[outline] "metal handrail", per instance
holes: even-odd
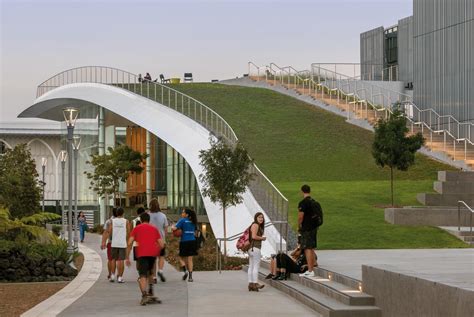
[[[459,233],[461,231],[460,226],[461,228],[461,224],[460,215],[461,205],[465,205],[463,206],[468,209],[469,212],[470,210],[470,236],[472,236],[472,216],[474,212],[474,210],[468,205],[463,201],[458,201],[458,229]]]
[[[236,134],[227,122],[216,112],[199,101],[168,86],[157,82],[139,81],[137,75],[120,69],[102,66],[85,66],[66,70],[51,77],[39,85],[37,91],[37,97],[41,97],[49,91],[65,85],[77,83],[96,83],[114,86],[148,98],[180,113],[188,117],[201,125],[218,137],[222,137],[231,144],[235,144],[238,140]],[[250,170],[255,176],[248,187],[259,204],[274,221],[288,220],[288,201],[255,164],[251,164]],[[279,233],[287,240],[288,230]]]
[[[474,133],[471,133],[474,128],[474,123],[468,122],[460,122],[451,115],[441,115],[433,109],[420,109],[413,101],[411,96],[377,85],[377,83],[371,83],[363,82],[357,78],[352,77],[318,66],[318,74],[315,73],[315,65],[322,65],[325,63],[312,63],[312,72],[309,82],[298,75],[298,71],[291,66],[280,67],[274,63],[270,63],[269,69],[276,74],[276,71],[272,68],[277,68],[280,73],[285,72],[288,76],[288,83],[291,83],[291,77],[294,77],[295,87],[302,83],[303,92],[301,93],[306,94],[306,88],[308,88],[307,92],[308,96],[314,94],[317,98],[317,90],[321,89],[321,98],[325,90],[331,94],[337,89],[337,101],[340,102],[340,96],[346,96],[347,101],[349,94],[356,101],[371,98],[368,103],[366,111],[368,117],[368,106],[377,112],[386,111],[386,115],[392,114],[394,101],[404,107],[405,117],[412,126],[423,122],[422,128],[427,127],[431,139],[434,132],[443,132],[455,142],[464,141],[464,157],[467,158],[467,144],[474,145]],[[357,93],[364,89],[366,93],[364,97]],[[381,104],[376,102],[375,96],[381,101]],[[446,150],[446,136],[444,141],[444,150]],[[350,118],[350,111],[347,111],[347,117]],[[291,70],[295,70],[295,74],[291,74]],[[452,144],[455,152],[455,143]],[[346,65],[357,65],[355,63]],[[352,102],[355,107],[356,102]]]
[[[222,248],[222,242],[227,241],[225,242],[234,241],[240,238],[248,228],[247,228],[243,231],[238,233],[224,239],[225,238],[216,238],[216,269],[220,274],[222,270],[222,254],[220,251]],[[288,224],[288,222],[286,221],[271,221],[266,223],[265,222],[264,228],[266,228],[273,225],[280,224],[280,226],[283,224]],[[282,239],[280,234],[280,251],[278,252],[282,253],[283,252],[282,245]]]

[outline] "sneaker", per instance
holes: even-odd
[[[124,283],[123,277],[121,276],[120,275],[117,279],[117,282],[120,283]]]
[[[161,281],[162,282],[166,282],[166,280],[162,272],[158,272],[157,274]]]
[[[314,271],[311,272],[307,271],[304,273],[298,275],[301,277],[315,277]]]
[[[270,273],[264,278],[267,279],[271,279],[275,276],[271,273]]]
[[[191,277],[189,277],[188,282],[193,282],[193,278]]]
[[[111,274],[109,280],[111,282],[115,282],[115,274]]]
[[[281,275],[276,278],[276,280],[281,281],[283,280],[287,280],[287,278],[285,274],[283,274]]]
[[[140,305],[145,306],[148,302],[148,297],[145,295],[143,295],[140,302]]]
[[[188,272],[186,271],[185,271],[183,276],[182,279],[184,282],[186,280],[188,276]]]

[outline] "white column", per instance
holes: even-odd
[[[105,122],[104,124],[105,118],[105,112],[103,107],[99,107],[99,126],[98,147],[98,151],[99,155],[104,155],[105,153]],[[100,224],[104,224],[106,220],[107,216],[106,203],[104,198],[99,198],[99,206]]]
[[[146,194],[147,204],[148,208],[150,206],[150,202],[152,198],[151,177],[151,135],[149,131],[147,129],[146,134],[146,152],[147,156],[146,161]]]

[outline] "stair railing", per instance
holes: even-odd
[[[40,97],[48,92],[61,86],[78,83],[95,83],[115,86],[148,98],[180,113],[200,124],[217,137],[221,137],[231,144],[235,144],[238,140],[236,134],[227,122],[216,112],[199,101],[168,86],[157,82],[149,81],[139,81],[139,76],[119,69],[101,66],[85,66],[67,70],[53,76],[39,85],[37,91],[37,97]],[[288,201],[259,168],[254,163],[249,169],[256,175],[248,187],[261,207],[265,209],[272,221],[288,221]],[[280,233],[287,242],[289,230],[288,226]]]
[[[413,132],[414,125],[421,127],[422,131],[427,130],[430,140],[433,141],[433,134],[444,134],[443,146],[444,152],[449,142],[446,137],[452,138],[453,157],[456,161],[456,143],[464,142],[464,159],[467,159],[467,144],[474,145],[474,123],[466,122],[460,122],[451,115],[442,116],[433,109],[421,109],[413,103],[411,96],[380,86],[375,83],[360,81],[360,74],[354,78],[319,66],[320,64],[313,63],[309,81],[297,74],[301,73],[290,66],[280,67],[272,62],[269,68],[278,73],[286,72],[289,77],[288,82],[291,83],[291,78],[294,77],[295,89],[302,88],[301,93],[318,97],[318,90],[321,90],[321,99],[326,91],[330,99],[336,93],[338,105],[344,98],[348,106],[347,117],[350,118],[351,109],[354,114],[358,108],[365,106],[365,119],[369,120],[369,108],[373,109],[375,118],[379,117],[376,113],[383,112],[386,119],[392,112],[395,104],[401,104]],[[280,77],[280,82],[283,83]]]
[[[472,216],[474,212],[473,208],[470,207],[466,202],[462,201],[458,201],[458,231],[461,231],[461,220],[460,215],[461,207],[463,207],[467,209],[470,213],[470,236],[472,237]]]

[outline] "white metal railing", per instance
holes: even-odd
[[[349,63],[313,63],[311,67],[315,66],[320,67],[331,70],[334,70],[334,72],[339,74],[343,74],[351,78],[356,79],[371,81],[398,81],[398,65],[394,65],[387,67],[383,67],[383,64],[371,64]]]
[[[299,75],[298,71],[293,68],[293,72],[288,70],[292,66],[280,67],[273,62],[268,66],[258,66],[249,61],[249,70],[254,66],[265,70],[266,74],[274,75],[274,81],[297,90],[304,95],[323,98],[325,94],[329,96],[329,99],[336,98],[339,105],[342,99],[347,105],[347,115],[349,120],[352,113],[363,118],[368,120],[371,113],[376,121],[380,115],[386,117],[392,114],[395,106],[403,111],[413,132],[414,126],[419,126],[423,132],[428,132],[431,143],[434,135],[443,135],[443,151],[452,151],[454,160],[459,159],[467,160],[468,152],[468,146],[474,145],[474,124],[469,122],[460,122],[451,115],[441,115],[433,109],[420,109],[413,101],[411,96],[379,85],[373,82],[360,80],[360,75],[353,77],[324,68],[313,62],[309,80]],[[464,158],[457,157],[459,149],[464,152]],[[464,142],[464,149],[460,148],[460,142]],[[353,66],[358,64],[353,63],[348,65]]]
[[[461,220],[460,215],[461,207],[465,207],[470,213],[469,212],[470,218],[470,235],[472,238],[472,216],[474,212],[474,210],[468,205],[463,201],[458,201],[458,230],[460,233],[461,229]]]
[[[65,85],[77,83],[96,83],[110,85],[127,90],[150,99],[174,110],[194,120],[218,137],[222,137],[231,144],[235,144],[239,140],[230,125],[217,113],[199,101],[168,86],[156,82],[146,81],[140,81],[138,76],[129,72],[114,68],[101,66],[85,66],[67,70],[53,76],[38,86],[37,91],[37,98],[51,90]],[[251,167],[251,172],[255,175],[249,186],[252,193],[259,204],[266,212],[273,221],[288,221],[288,201],[274,185],[254,163]],[[286,241],[288,237],[288,225],[280,233]]]
[[[227,242],[234,241],[240,238],[248,228],[248,226],[245,230],[236,234],[226,238],[227,239],[221,238],[216,238],[216,271],[219,271],[220,274],[222,270],[222,252],[220,252],[222,249],[222,244],[224,241]],[[288,222],[286,221],[273,221],[269,222],[266,222],[264,226],[266,228],[272,225],[276,227],[277,224],[280,229],[281,229],[283,225],[288,227]],[[280,239],[278,253],[282,253],[287,251],[287,249],[283,250],[282,245],[282,235],[280,235]]]

